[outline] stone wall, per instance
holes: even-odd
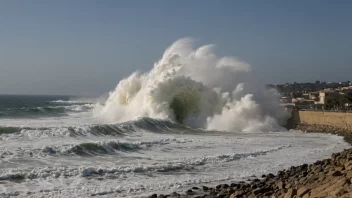
[[[307,111],[299,111],[295,110],[292,112],[292,116],[291,118],[288,122],[288,128],[298,128],[296,127],[300,125],[315,126],[325,126],[331,128],[329,129],[334,128],[342,130],[345,132],[352,132],[352,113],[339,112]],[[321,131],[316,131],[319,132]]]

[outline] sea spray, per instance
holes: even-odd
[[[279,106],[274,91],[268,90],[261,84],[257,83],[250,65],[234,57],[218,57],[214,52],[214,45],[207,45],[194,49],[192,39],[184,38],[177,41],[167,48],[162,57],[149,72],[141,74],[137,72],[119,82],[115,90],[110,95],[104,106],[95,109],[95,113],[103,117],[110,122],[122,122],[142,117],[171,120],[193,127],[216,130],[233,131],[273,131],[282,130],[281,124],[289,117]]]

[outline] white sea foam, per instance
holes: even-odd
[[[120,81],[115,90],[110,93],[110,97],[102,108],[96,108],[95,113],[112,122],[121,122],[131,120],[140,117],[149,117],[177,121],[193,127],[230,131],[271,131],[284,130],[280,126],[289,116],[279,107],[273,91],[267,90],[260,84],[255,82],[250,65],[234,57],[217,57],[214,52],[214,45],[208,45],[202,46],[197,49],[193,49],[192,40],[188,38],[183,38],[172,44],[164,53],[161,59],[155,63],[153,69],[143,74],[136,72],[130,76]]]
[[[324,134],[308,134],[292,131],[293,132],[263,133],[224,133],[220,136],[211,133],[188,135],[179,135],[175,138],[167,138],[168,134],[145,134],[140,137],[127,137],[137,140],[150,139],[143,143],[143,141],[121,142],[136,145],[142,148],[144,143],[153,145],[152,147],[132,152],[120,153],[113,158],[106,156],[99,156],[68,158],[62,156],[54,157],[36,158],[41,165],[33,164],[33,158],[22,157],[22,160],[29,160],[27,164],[22,166],[13,159],[2,158],[2,163],[12,162],[10,168],[1,170],[0,177],[4,185],[1,192],[5,195],[18,191],[21,198],[29,194],[36,197],[57,193],[57,197],[86,197],[92,195],[106,195],[106,197],[116,197],[125,196],[129,197],[147,195],[151,193],[170,193],[174,191],[183,191],[191,186],[208,185],[213,182],[227,182],[241,180],[254,174],[259,175],[287,168],[291,166],[310,162],[327,157],[334,151],[339,151],[349,145],[342,142],[342,137]],[[47,146],[64,151],[63,147],[54,146],[60,142],[56,141]],[[18,151],[18,145],[13,145],[13,151]],[[108,141],[100,145],[109,146]],[[49,144],[45,141],[41,141],[40,143]],[[184,136],[191,139],[182,139]],[[157,138],[166,137],[156,141]],[[23,148],[32,144],[28,143]]]

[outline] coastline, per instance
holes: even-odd
[[[347,130],[342,128],[337,127],[328,125],[314,124],[307,124],[301,123],[294,126],[293,129],[298,130],[309,133],[329,133],[338,135],[344,137],[344,140],[352,146],[352,131]]]
[[[352,147],[341,152],[332,154],[330,158],[318,161],[312,164],[305,164],[298,166],[293,166],[287,170],[278,171],[276,174],[270,173],[266,175],[257,176],[245,181],[241,181],[237,183],[226,184],[222,183],[215,186],[195,186],[180,194],[175,192],[164,195],[151,194],[148,198],[163,198],[168,197],[172,198],[176,197],[189,198],[251,198],[259,197],[268,198],[292,198],[339,197],[347,198],[352,197]],[[352,145],[352,133],[343,129],[326,125],[299,124],[289,128],[303,131],[308,133],[312,132],[319,133],[329,133],[343,136],[346,142]]]

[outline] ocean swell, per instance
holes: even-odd
[[[30,107],[14,108],[4,109],[0,109],[0,118],[32,118],[40,117],[61,116],[66,116],[70,113],[79,112],[85,112],[89,111],[93,109],[95,105],[91,104],[70,104],[66,106],[48,106],[29,108]]]
[[[139,118],[138,120],[115,124],[86,125],[74,127],[45,127],[41,128],[19,127],[0,127],[0,140],[21,139],[25,138],[30,139],[37,138],[41,139],[45,138],[64,137],[71,137],[94,136],[123,136],[127,134],[134,133],[141,133],[145,132],[154,133],[184,133],[201,132],[201,130],[197,130],[189,128],[189,127],[166,120],[159,120],[145,117],[147,118]]]
[[[69,169],[65,167],[50,167],[39,169],[33,169],[26,171],[19,171],[13,170],[10,172],[3,172],[0,176],[0,180],[10,180],[27,179],[48,178],[67,177],[80,176],[84,177],[91,176],[103,175],[107,176],[112,175],[117,175],[129,173],[138,174],[142,174],[148,172],[167,172],[187,170],[193,169],[199,166],[209,165],[222,163],[226,163],[250,157],[256,157],[281,150],[291,146],[292,145],[282,145],[274,148],[245,153],[238,153],[222,154],[214,156],[205,156],[169,161],[162,163],[154,163],[150,165],[141,165],[129,166],[125,165],[121,166],[118,165],[113,167],[83,167],[71,168]]]

